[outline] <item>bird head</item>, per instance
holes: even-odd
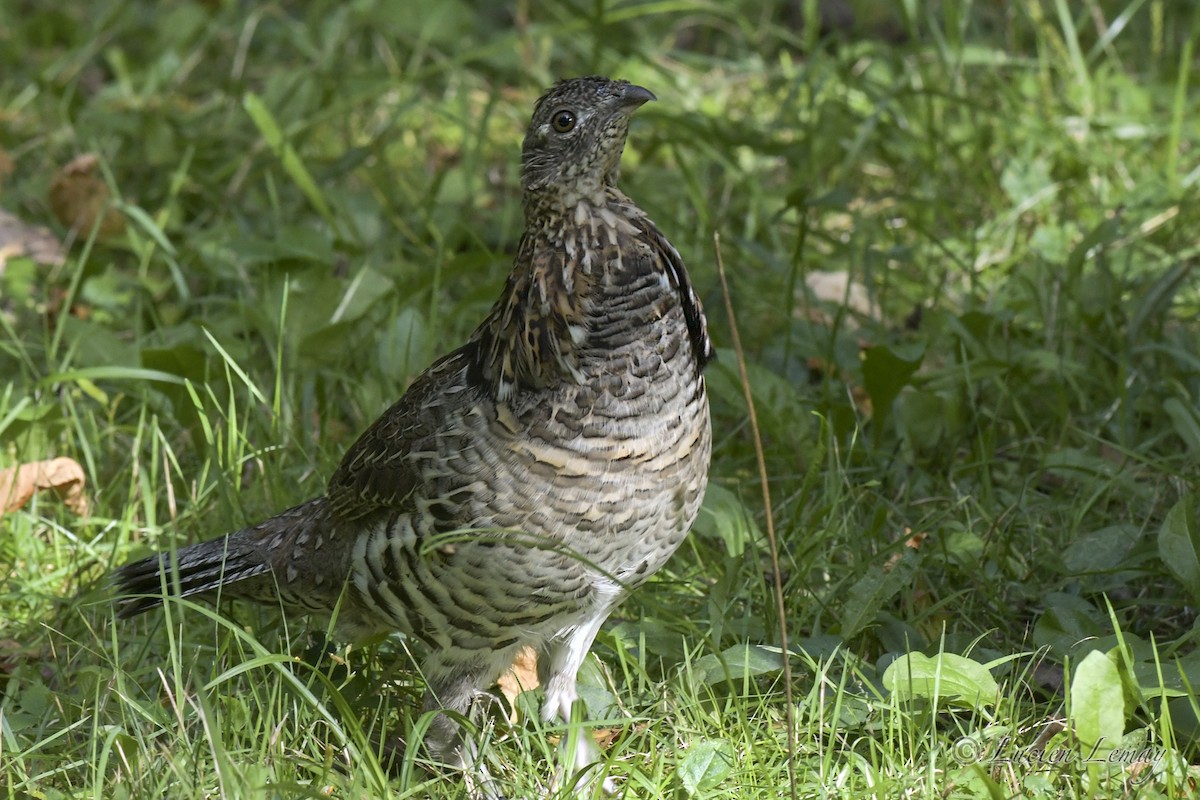
[[[523,144],[522,183],[528,204],[569,208],[584,199],[600,198],[605,187],[615,184],[631,115],[641,105],[656,98],[648,89],[627,82],[592,76],[561,81],[545,93],[537,102]]]

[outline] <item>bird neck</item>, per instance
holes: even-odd
[[[608,205],[610,192],[618,192],[612,182],[600,176],[581,176],[567,186],[553,184],[533,189],[526,187],[523,197],[523,208],[527,231],[546,230],[552,235],[555,229],[563,228],[564,221],[568,224],[578,216],[581,203],[584,208],[599,208]]]
[[[598,318],[612,319],[608,299],[622,298],[626,337],[637,336],[642,324],[651,324],[662,312],[650,307],[653,297],[639,303],[640,296],[653,294],[661,299],[667,279],[646,281],[652,262],[635,244],[639,231],[632,215],[644,216],[620,191],[609,185],[600,198],[579,198],[573,207],[559,207],[551,213],[532,213],[527,202],[526,229],[504,292],[472,338],[478,340],[482,376],[494,390],[496,398],[504,401],[519,389],[545,389],[561,382],[582,383],[586,378],[585,352],[606,343],[598,342]]]

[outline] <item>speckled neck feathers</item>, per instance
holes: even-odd
[[[713,357],[704,314],[679,255],[643,212],[615,187],[607,187],[601,207],[582,200],[565,214],[531,217],[515,258],[516,265],[497,304],[472,337],[479,345],[479,373],[497,400],[505,400],[518,390],[546,389],[562,382],[581,384],[603,369],[614,350],[635,343],[673,348],[669,340],[686,341],[697,372]],[[682,310],[680,330],[653,330],[671,324],[671,309]]]

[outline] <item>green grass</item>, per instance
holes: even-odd
[[[13,161],[0,204],[71,244],[62,267],[8,257],[0,275],[0,467],[68,455],[84,467],[94,508],[82,519],[45,492],[0,521],[0,798],[321,797],[456,797],[461,782],[409,765],[401,779],[385,778],[371,743],[423,731],[420,674],[401,640],[348,650],[266,610],[176,603],[136,621],[114,621],[107,571],[134,556],[223,533],[318,493],[344,447],[437,355],[462,342],[500,291],[520,229],[518,149],[532,101],[554,78],[596,72],[633,79],[660,97],[635,118],[622,182],[684,254],[721,353],[709,376],[716,436],[712,487],[696,532],[662,573],[624,605],[598,638],[582,684],[612,771],[634,797],[787,797],[790,760],[799,797],[1182,797],[1195,784],[1199,709],[1195,606],[1200,597],[1200,302],[1196,43],[1200,8],[1169,1],[859,4],[857,26],[824,36],[803,21],[806,4],[622,3],[523,6],[516,19],[464,3],[129,3],[19,4],[0,13],[0,147]],[[765,451],[784,588],[794,706],[787,713],[758,469],[714,260],[713,235],[719,232]],[[512,797],[546,797],[562,727],[486,721],[486,755]],[[61,165],[94,152],[124,233],[68,232],[47,199]],[[878,309],[865,315],[810,296],[806,280],[822,270],[846,273]]]

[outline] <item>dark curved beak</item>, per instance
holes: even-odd
[[[638,107],[647,102],[657,100],[656,96],[646,88],[633,84],[626,84],[620,101],[622,105]]]

